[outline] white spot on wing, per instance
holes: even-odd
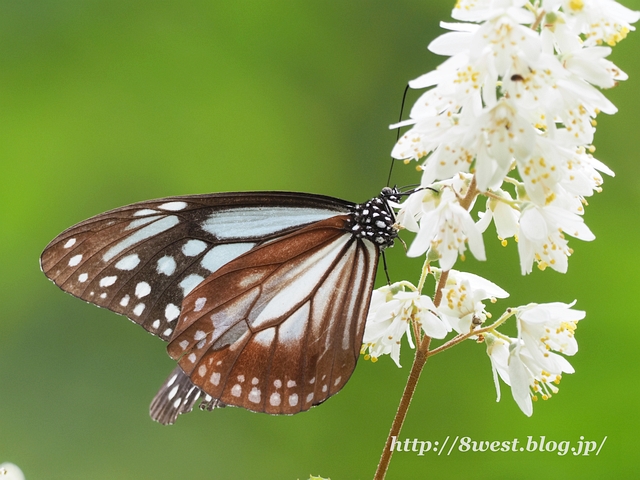
[[[68,263],[69,266],[76,266],[81,262],[83,255],[81,254],[71,257]]]
[[[152,323],[152,328],[157,329],[160,325],[160,321],[161,320],[157,319]]]
[[[113,285],[117,279],[117,276],[105,276],[107,277],[103,277],[99,282],[100,287],[107,287]]]
[[[263,236],[283,230],[287,228],[311,223],[329,218],[346,212],[341,211],[309,208],[283,207],[252,207],[239,209],[220,210],[210,215],[202,225],[203,229],[221,239],[231,239]]]
[[[130,222],[125,229],[126,230],[131,230],[136,228],[150,223],[158,219],[163,217],[163,215],[155,215],[151,216],[137,219]]]
[[[164,336],[168,336],[171,335],[171,334],[173,330],[171,328],[167,328],[163,333]]]
[[[251,382],[253,386],[254,385],[257,385],[259,383],[259,379],[256,377],[254,377]]]
[[[281,402],[281,398],[279,393],[275,392],[271,394],[270,399],[270,404],[273,406],[279,406]]]
[[[175,373],[167,383],[167,387],[169,387],[174,383],[177,378],[178,375],[176,374]]]
[[[248,396],[249,401],[253,403],[259,403],[261,398],[261,392],[257,387],[253,387]]]
[[[157,269],[158,273],[161,273],[168,276],[172,275],[175,271],[176,267],[176,262],[172,256],[164,256],[158,260],[157,265]]]
[[[275,389],[276,387],[277,389],[281,387],[282,385],[282,384],[281,380],[277,379],[274,382]]]
[[[219,384],[220,380],[220,373],[218,372],[214,372],[211,376],[210,381],[212,384],[217,386]]]
[[[198,369],[198,373],[201,377],[205,375],[206,371],[206,366],[204,365],[200,365]]]
[[[179,388],[179,385],[175,385],[177,386],[173,387],[169,393],[167,398],[170,400],[175,396]]]
[[[224,244],[216,246],[206,253],[201,262],[202,267],[212,272],[217,270],[224,265],[250,250],[256,245],[253,243],[238,243],[234,244]]]
[[[306,400],[307,403],[311,402],[312,398],[313,400],[314,394],[313,392],[312,392],[307,395]]]
[[[291,394],[289,397],[289,403],[292,407],[297,405],[298,403],[298,395],[296,394]]]
[[[194,312],[198,312],[201,311],[205,304],[206,304],[207,298],[203,297],[199,297],[201,298],[197,298],[195,302]]]
[[[293,380],[289,380],[287,383],[287,387],[290,388],[292,388],[296,386],[297,385],[295,381]]]
[[[237,384],[233,386],[231,390],[231,395],[237,397],[238,397],[241,395],[242,391],[241,386],[238,384]]]
[[[115,268],[122,270],[131,270],[137,266],[140,262],[138,254],[132,254],[126,256],[121,259],[115,264]]]
[[[129,304],[130,298],[130,296],[128,295],[126,295],[121,299],[120,304],[121,306],[125,307]]]
[[[168,321],[172,321],[179,317],[180,311],[180,309],[175,305],[170,303],[166,306],[165,311],[165,317]]]
[[[189,362],[194,363],[196,359],[196,355],[193,353],[191,353],[187,358]]]
[[[75,238],[71,238],[64,244],[63,248],[67,249],[71,247],[76,243],[76,239]]]
[[[135,216],[140,216],[154,214],[158,213],[154,210],[150,209],[142,209],[137,211],[132,215]]]
[[[199,341],[205,338],[206,336],[205,332],[201,330],[197,330],[194,336],[194,341]]]
[[[179,223],[179,220],[177,216],[171,215],[157,220],[150,224],[138,230],[125,238],[109,249],[103,256],[103,259],[106,263],[128,248],[146,239],[159,234],[173,227]]]
[[[141,298],[147,295],[151,292],[151,288],[149,284],[146,282],[141,282],[136,285],[135,291],[135,295],[139,298]]]
[[[194,288],[204,280],[202,276],[195,274],[190,274],[181,281],[179,285],[183,290],[183,295],[185,296],[189,294]]]
[[[134,307],[133,312],[136,316],[140,316],[144,310],[145,308],[145,304],[143,303],[139,303]]]
[[[79,282],[84,283],[88,279],[88,275],[87,273],[83,273],[79,275],[78,280]]]
[[[163,210],[173,211],[177,211],[182,210],[187,207],[187,203],[182,201],[175,201],[171,202],[168,202],[156,207]]]
[[[182,247],[182,251],[184,255],[190,257],[198,255],[206,249],[207,245],[206,243],[200,240],[194,239],[189,239]]]

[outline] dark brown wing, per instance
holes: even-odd
[[[172,337],[184,297],[202,281],[223,265],[256,246],[284,235],[313,222],[348,212],[352,204],[331,197],[287,192],[235,192],[230,193],[174,197],[142,202],[109,211],[75,225],[58,236],[46,247],[41,258],[42,271],[62,289],[82,299],[126,316],[166,341]]]
[[[380,250],[372,243],[353,236],[347,231],[348,216],[337,216],[311,225],[258,247],[220,268],[188,294],[183,303],[182,311],[168,350],[194,385],[205,393],[207,405],[224,404],[238,406],[254,411],[276,414],[294,414],[321,403],[341,389],[352,374],[358,358]],[[173,402],[179,410],[189,385],[181,389],[164,387],[153,401],[158,411],[170,409]]]

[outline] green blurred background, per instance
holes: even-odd
[[[293,417],[273,417],[231,408],[182,416],[174,427],[162,427],[149,419],[148,404],[172,367],[162,343],[122,317],[77,300],[55,288],[38,270],[38,254],[64,228],[99,212],[139,200],[172,195],[238,190],[277,189],[314,192],[360,201],[373,197],[385,185],[394,135],[386,126],[396,120],[405,82],[435,67],[442,59],[428,53],[426,46],[439,32],[438,21],[448,19],[453,2],[406,0],[390,2],[132,1],[111,0],[1,1],[0,15],[0,460],[18,463],[29,479],[123,479],[216,478],[302,479],[313,473],[334,479],[371,479],[410,367],[412,353],[405,347],[400,371],[387,357],[375,364],[361,361],[346,389],[320,407]],[[418,457],[410,453],[395,453],[387,478],[637,478],[638,421],[638,221],[639,189],[637,151],[640,78],[639,35],[632,34],[614,50],[612,58],[632,78],[606,94],[621,110],[615,117],[598,117],[597,155],[618,173],[605,181],[605,193],[592,199],[585,219],[598,238],[590,243],[575,241],[568,275],[547,271],[521,277],[514,243],[503,249],[490,235],[485,238],[490,262],[467,261],[467,267],[494,280],[512,295],[496,307],[575,299],[588,316],[578,327],[579,353],[571,360],[578,373],[564,376],[560,393],[548,402],[537,402],[532,419],[521,414],[504,385],[502,402],[496,403],[489,361],[482,347],[470,342],[430,360],[424,373],[401,436],[433,441],[456,435],[500,441],[544,435],[555,441],[609,438],[599,456],[579,457],[540,453],[475,453]],[[394,248],[388,259],[393,279],[415,279],[421,263],[404,259],[402,248]],[[397,168],[394,183],[407,184],[418,180],[411,167]],[[627,0],[626,5],[639,10],[640,0]]]

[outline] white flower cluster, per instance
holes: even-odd
[[[410,332],[413,322],[427,335],[433,338],[443,339],[451,329],[447,324],[437,316],[436,308],[430,297],[423,295],[414,287],[407,282],[401,282],[396,284],[382,287],[373,292],[370,307],[370,312],[363,340],[364,344],[362,349],[365,359],[371,359],[374,363],[380,355],[389,354],[398,366],[401,366],[399,360],[401,339],[406,333],[411,347],[414,348]],[[404,286],[410,287],[411,291],[405,291]]]
[[[599,172],[614,173],[591,155],[597,112],[616,113],[616,108],[596,87],[607,88],[628,77],[606,58],[612,49],[599,44],[613,44],[623,38],[640,15],[610,0],[558,1],[544,0],[534,5],[525,0],[480,1],[458,1],[453,18],[475,23],[442,24],[451,31],[431,42],[430,51],[450,57],[438,69],[410,82],[412,88],[432,87],[418,99],[412,110],[410,119],[395,126],[413,125],[395,146],[392,153],[395,158],[421,160],[422,186],[436,190],[418,190],[406,201],[400,214],[406,228],[419,233],[408,255],[418,256],[428,249],[438,252],[445,270],[453,265],[451,254],[459,252],[467,240],[474,257],[485,259],[480,235],[493,219],[501,239],[517,236],[522,273],[530,273],[533,263],[565,273],[570,249],[564,234],[591,241],[594,236],[582,220],[584,198],[599,190],[603,180]],[[455,182],[460,172],[473,172],[478,190],[488,198],[482,220],[473,227],[470,215],[457,210]],[[513,196],[504,185],[512,186]]]
[[[584,318],[586,312],[570,309],[573,304],[555,303],[547,304],[531,304],[518,308],[516,312],[518,331],[518,338],[511,338],[501,335],[488,334],[485,338],[494,373],[494,378],[499,402],[500,394],[498,375],[506,384],[511,386],[513,397],[523,412],[530,417],[532,413],[532,398],[537,399],[537,393],[545,400],[558,391],[556,386],[560,381],[561,373],[574,373],[573,368],[567,360],[553,351],[569,355],[576,354],[578,347],[574,335],[578,321]]]
[[[445,328],[465,335],[482,326],[487,317],[482,300],[507,297],[506,292],[487,280],[450,270],[467,248],[478,260],[485,260],[483,234],[492,222],[503,245],[513,236],[517,242],[522,275],[530,273],[535,265],[565,273],[572,250],[565,235],[588,241],[595,237],[583,221],[585,198],[601,190],[602,174],[613,175],[612,171],[592,155],[597,113],[615,114],[617,108],[597,89],[613,87],[628,76],[606,58],[615,44],[626,36],[640,15],[611,0],[458,0],[452,15],[462,23],[441,23],[448,31],[429,45],[431,52],[450,57],[436,69],[410,82],[411,88],[428,88],[411,109],[410,119],[391,127],[411,126],[394,147],[391,155],[408,163],[415,159],[422,174],[421,184],[400,207],[396,220],[401,227],[417,233],[408,251],[408,256],[426,255],[428,264],[438,260],[440,272],[450,272],[439,305],[428,305],[417,288],[408,293],[391,286],[383,293],[375,293],[365,335],[365,348],[373,358],[389,352],[398,364],[400,340],[422,308],[439,318]],[[513,340],[492,330],[484,335],[495,372],[510,386],[522,411],[531,415],[531,396],[540,391],[544,399],[557,389],[550,382],[573,370],[566,360],[550,350],[572,355],[578,349],[572,336],[576,321],[585,315],[564,304],[531,305],[515,309],[519,335]],[[472,209],[482,196],[485,202],[477,221],[472,218]],[[562,343],[559,338],[570,335],[571,341]]]

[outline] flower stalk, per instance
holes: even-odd
[[[533,304],[507,308],[493,323],[485,302],[495,303],[509,294],[488,279],[452,268],[468,249],[477,260],[485,260],[484,235],[492,222],[503,247],[512,237],[517,244],[521,274],[530,274],[535,266],[566,274],[572,250],[568,236],[588,242],[596,238],[583,220],[588,197],[602,191],[602,173],[612,176],[614,172],[592,155],[597,114],[615,114],[616,108],[600,91],[628,78],[624,72],[607,59],[612,47],[627,36],[640,15],[611,0],[583,0],[577,3],[560,0],[507,0],[496,1],[458,0],[452,14],[459,23],[442,23],[449,31],[431,42],[430,51],[448,57],[438,68],[410,82],[410,88],[427,89],[414,105],[409,118],[391,127],[409,127],[393,148],[392,156],[405,162],[417,161],[422,176],[419,188],[412,191],[398,208],[397,225],[416,234],[406,254],[425,257],[417,287],[405,280],[374,290],[364,336],[363,354],[373,361],[388,353],[399,367],[402,337],[417,351],[374,478],[384,479],[392,454],[392,440],[398,437],[427,358],[470,339],[484,345],[491,364],[497,397],[500,401],[500,379],[511,388],[512,397],[525,415],[533,415],[532,400],[549,398],[557,392],[562,374],[575,372],[565,357],[577,353],[575,329],[586,313],[572,308],[576,302]],[[507,322],[516,319],[517,337],[509,337],[498,330]],[[437,280],[432,296],[422,294],[429,274]],[[433,339],[445,342],[433,348]]]

